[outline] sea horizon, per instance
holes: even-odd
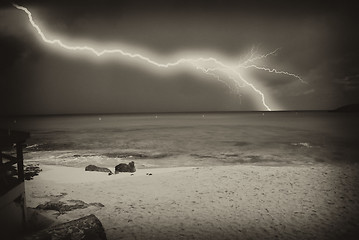
[[[266,110],[247,110],[225,111],[164,111],[132,112],[99,112],[77,113],[67,113],[33,114],[9,114],[1,115],[0,113],[0,118],[29,117],[50,117],[55,116],[53,117],[64,116],[80,116],[103,115],[141,115],[158,114],[156,115],[163,114],[163,115],[170,114],[222,114],[255,113],[286,113],[297,112],[303,113],[307,112],[311,113],[318,112],[335,112],[337,109],[324,109],[322,110],[274,110],[270,111]]]

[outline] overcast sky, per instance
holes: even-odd
[[[114,4],[106,1],[73,1],[72,5],[44,1],[14,1],[19,5],[26,7],[31,11],[34,19],[48,39],[58,39],[70,46],[91,46],[97,50],[110,49],[120,49],[133,53],[139,53],[159,63],[177,60],[181,57],[214,57],[227,63],[240,63],[250,56],[251,48],[258,56],[280,48],[275,54],[256,62],[258,66],[290,72],[301,77],[307,84],[294,77],[251,69],[238,69],[239,73],[250,83],[263,93],[266,103],[273,110],[300,110],[331,109],[347,104],[359,102],[358,38],[356,11],[358,7],[347,5],[324,5],[307,2],[295,3],[286,3],[279,1],[249,4],[242,1],[119,1]],[[236,79],[241,87],[237,89],[231,77],[223,72],[211,72],[205,73],[192,64],[163,69],[140,60],[116,55],[109,57],[98,57],[90,53],[67,50],[44,42],[30,23],[25,12],[17,9],[10,4],[2,3],[0,9],[0,50],[1,54],[0,103],[2,114],[46,114],[186,111],[221,111],[266,110],[260,95],[244,82]]]

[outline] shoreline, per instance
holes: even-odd
[[[282,166],[238,165],[203,167],[194,167],[137,169],[134,175],[123,173],[109,176],[102,172],[85,172],[84,168],[77,168],[49,165],[39,165],[44,170],[32,180],[25,183],[27,206],[32,208],[50,201],[63,201],[80,200],[87,204],[100,203],[104,206],[90,205],[86,208],[61,213],[51,210],[35,210],[53,220],[54,224],[68,221],[90,214],[96,215],[103,224],[108,239],[217,239],[221,238],[236,239],[314,239],[337,239],[345,235],[347,239],[359,233],[354,230],[359,228],[359,193],[359,170],[357,165],[339,166],[323,164],[306,166]],[[153,175],[145,175],[149,172]]]
[[[110,175],[106,172],[87,171],[82,167],[73,167],[57,165],[40,165],[42,170],[36,178],[39,178],[39,180],[52,181],[59,183],[80,183],[95,182],[110,181],[114,181],[125,178],[132,177],[132,178],[146,176],[146,173],[158,174],[191,169],[196,167],[180,167],[158,168],[144,168],[136,169],[135,173],[126,172],[115,174]]]

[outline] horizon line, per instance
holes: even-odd
[[[66,116],[70,116],[103,115],[146,115],[173,114],[209,114],[222,113],[226,114],[237,113],[269,113],[292,112],[329,112],[336,111],[337,107],[336,109],[332,109],[310,110],[274,110],[270,111],[264,110],[245,110],[223,111],[151,111],[145,112],[147,111],[131,112],[99,112],[77,113],[51,113],[29,114],[3,114],[5,115],[0,114],[0,117],[37,117]]]

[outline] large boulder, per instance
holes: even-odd
[[[115,174],[119,173],[120,172],[135,172],[136,170],[135,165],[133,161],[132,161],[130,162],[128,163],[130,164],[121,163],[116,166],[115,167]]]
[[[112,173],[112,171],[110,169],[101,167],[98,167],[94,165],[89,165],[85,167],[85,171],[94,171],[101,172],[105,172],[109,173],[110,176]]]
[[[65,240],[69,239],[74,240],[106,240],[106,234],[102,224],[98,218],[92,214],[87,216],[86,216],[79,219],[53,226],[34,234],[30,236],[26,236],[24,240]]]

